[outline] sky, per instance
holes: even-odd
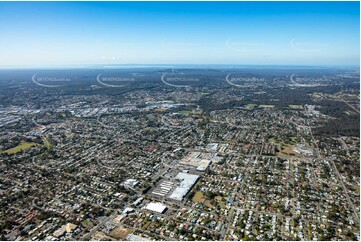
[[[228,64],[251,65],[359,65],[360,57],[360,2],[0,2],[0,66],[92,65],[97,64]]]

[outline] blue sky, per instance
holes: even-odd
[[[116,64],[227,64],[278,65],[359,65],[360,41],[360,13],[359,2],[0,2],[0,66]]]

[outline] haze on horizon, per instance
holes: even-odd
[[[0,2],[0,66],[80,65],[115,64],[203,64],[277,65],[359,65],[360,55],[360,2]]]

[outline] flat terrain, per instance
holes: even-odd
[[[1,151],[0,152],[2,154],[16,154],[16,153],[24,151],[34,146],[40,145],[38,144],[33,142],[29,142],[21,141],[23,142],[19,142],[21,143],[15,147],[12,148],[7,150]]]
[[[161,76],[169,70],[158,67],[138,70],[125,68],[101,70],[104,76],[113,77],[128,75],[136,80],[127,86],[113,87],[118,84],[111,77],[107,86],[97,82],[98,69],[76,70],[48,70],[43,75],[69,76],[73,81],[56,88],[41,87],[32,82],[33,71],[4,72],[0,77],[1,98],[0,103],[0,240],[80,240],[126,240],[127,236],[134,240],[229,241],[254,240],[279,241],[346,240],[359,241],[360,193],[359,185],[360,170],[359,103],[359,77],[348,69],[267,68],[195,69],[173,69],[173,73],[198,78],[197,83],[184,88],[169,86],[161,81]],[[229,70],[233,76],[242,76],[238,86],[228,84],[225,78]],[[296,85],[289,80],[295,72],[303,85]],[[344,75],[356,77],[343,79]]]

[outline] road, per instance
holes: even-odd
[[[341,138],[336,139],[341,143],[342,147],[346,150],[348,156],[350,156],[349,148],[348,147],[344,140]]]
[[[354,217],[357,223],[359,223],[359,219],[358,215],[356,211],[357,211],[348,194],[347,189],[344,184],[342,180],[342,178],[340,174],[337,169],[335,164],[334,161],[330,160],[328,160],[333,166],[335,170],[338,177],[338,179],[342,186],[346,197],[348,201],[349,205],[352,209],[354,213]]]
[[[89,241],[99,229],[100,228],[112,219],[114,218],[114,215],[110,216],[105,218],[97,225],[88,233],[83,236],[81,240],[84,241]]]
[[[358,213],[355,211],[357,211],[348,194],[347,188],[346,188],[344,184],[341,176],[333,160],[328,159],[324,159],[330,162],[333,166],[336,173],[339,181],[344,191],[344,195],[345,195],[350,207],[353,211],[355,220],[356,220],[356,223],[360,224]],[[317,155],[318,159],[322,159],[320,155],[318,146],[316,140],[315,140],[311,129],[310,131],[314,145],[315,143],[315,148]]]

